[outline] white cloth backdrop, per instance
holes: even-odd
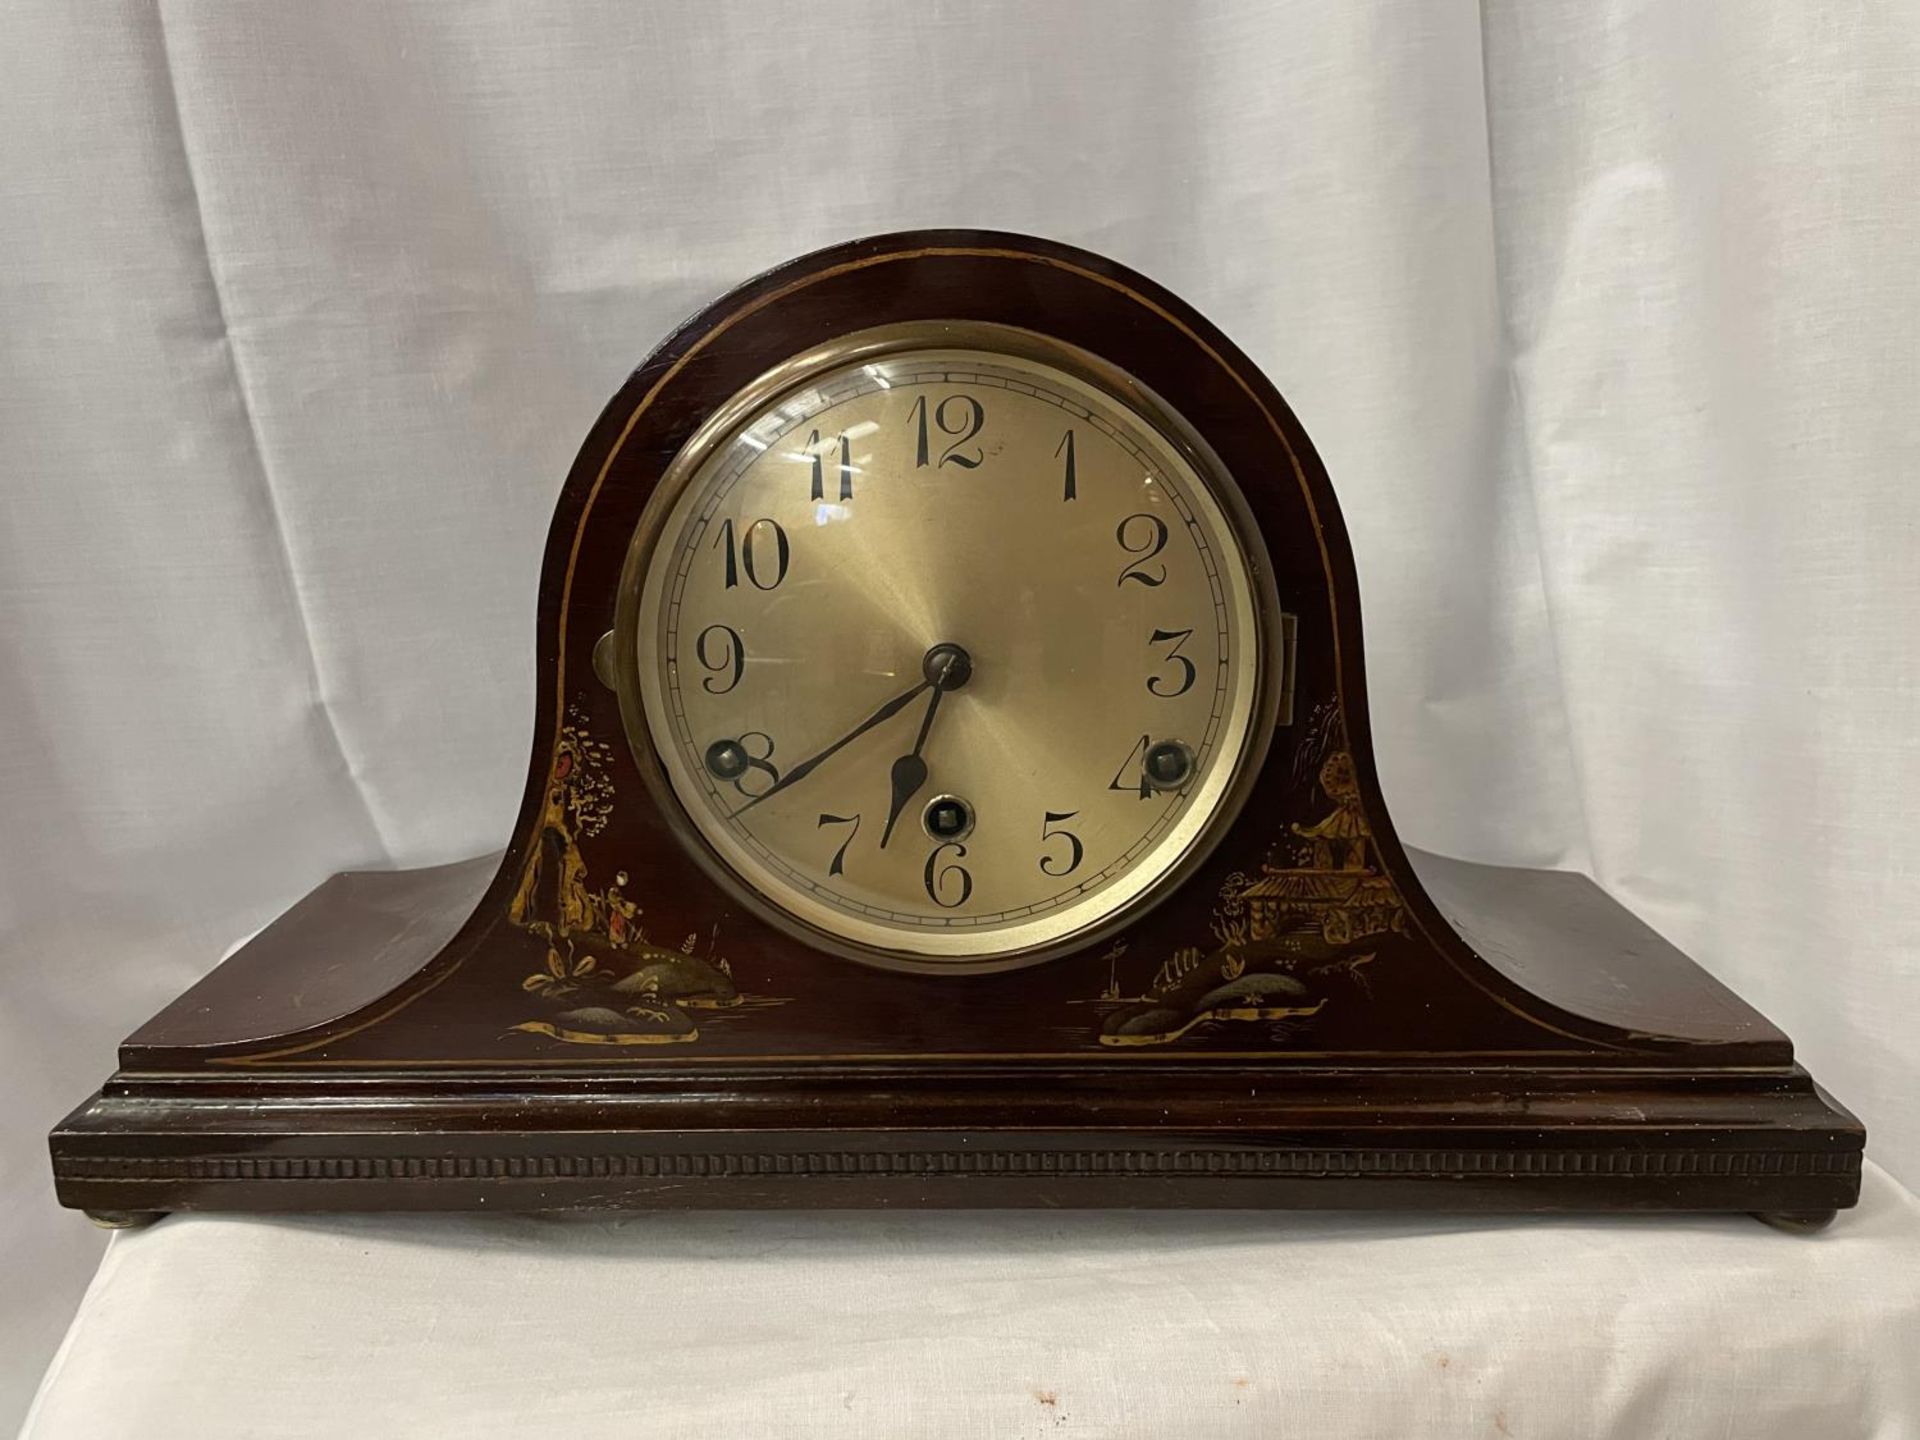
[[[1771,1233],[1741,1216],[1508,1217],[1012,1212],[721,1213],[578,1217],[361,1215],[276,1220],[187,1215],[114,1241],[20,1440],[950,1440],[1274,1440],[1428,1440],[1912,1440],[1920,1419],[1920,1201],[1869,1165],[1858,1211],[1810,1241]]]
[[[336,868],[443,861],[498,843],[517,799],[531,718],[532,593],[548,510],[578,439],[626,372],[670,325],[718,292],[785,256],[866,232],[939,223],[1025,230],[1107,251],[1191,298],[1265,366],[1315,437],[1341,494],[1360,560],[1381,772],[1405,837],[1451,854],[1581,868],[1786,1025],[1812,1068],[1869,1122],[1874,1156],[1910,1186],[1920,1177],[1912,1022],[1920,1007],[1920,899],[1910,824],[1920,796],[1920,7],[1887,3],[1160,3],[206,4],[10,0],[0,16],[0,971],[0,1225],[0,1417],[20,1410],[98,1252],[85,1223],[52,1209],[41,1135],[110,1066],[114,1042],[250,930]]]

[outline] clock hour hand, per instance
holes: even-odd
[[[898,819],[908,803],[928,781],[928,767],[922,753],[936,713],[944,694],[965,684],[971,674],[971,660],[963,648],[952,645],[941,645],[929,650],[923,666],[933,693],[912,750],[894,761],[890,773],[891,796],[889,813],[879,846],[885,849]]]
[[[944,691],[935,687],[913,750],[897,758],[893,763],[890,774],[891,796],[889,813],[880,842],[880,848],[886,848],[898,818],[905,806],[927,781],[928,766],[921,752]]]
[[[932,679],[926,679],[888,701],[853,729],[823,749],[791,768],[772,786],[732,812],[735,817],[803,779],[826,760],[859,737],[896,714],[933,685]]]

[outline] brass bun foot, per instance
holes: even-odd
[[[144,1228],[163,1218],[166,1212],[156,1211],[89,1210],[84,1212],[89,1220],[97,1227],[110,1230],[126,1230]]]
[[[1788,1233],[1809,1234],[1822,1230],[1832,1222],[1837,1212],[1833,1209],[1798,1211],[1753,1211],[1754,1218],[1771,1227]]]

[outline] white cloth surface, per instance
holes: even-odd
[[[0,799],[0,1274],[0,1426],[20,1412],[99,1251],[88,1228],[52,1207],[42,1136],[110,1068],[114,1043],[249,931],[336,869],[449,860],[500,843],[518,797],[530,734],[534,582],[552,501],[580,437],[628,370],[682,315],[767,264],[860,233],[936,223],[1022,229],[1105,251],[1177,290],[1225,327],[1287,394],[1328,462],[1358,550],[1380,770],[1405,839],[1444,854],[1581,868],[1786,1026],[1813,1070],[1869,1123],[1872,1153],[1911,1186],[1919,1177],[1920,892],[1910,822],[1920,805],[1920,86],[1920,5],[1608,0],[1270,0],[503,4],[10,0],[0,26]],[[648,1329],[583,1340],[579,1367],[648,1363]]]
[[[1920,1201],[1870,1169],[1863,1206],[1818,1237],[1783,1236],[1745,1218],[1484,1221],[1220,1213],[937,1213],[663,1214],[604,1219],[357,1217],[276,1221],[181,1216],[115,1239],[21,1440],[318,1440],[322,1437],[556,1437],[994,1437],[1477,1436],[1588,1440],[1739,1436],[1744,1440],[1839,1440],[1920,1432]]]

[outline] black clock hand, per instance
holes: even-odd
[[[852,730],[820,751],[788,770],[777,783],[731,813],[736,817],[801,780],[826,760],[850,743],[897,713],[935,684],[928,678],[888,701]]]
[[[906,805],[925,783],[928,777],[928,766],[921,753],[945,689],[936,684],[912,751],[897,758],[893,763],[890,774],[891,794],[890,809],[880,842],[880,849],[886,847],[899,816]]]
[[[925,784],[928,777],[928,767],[922,752],[942,698],[948,691],[962,687],[971,676],[971,661],[966,651],[958,646],[944,645],[932,648],[923,663],[933,693],[912,750],[894,761],[890,774],[891,797],[889,814],[879,846],[885,849],[896,823],[905,806]]]

